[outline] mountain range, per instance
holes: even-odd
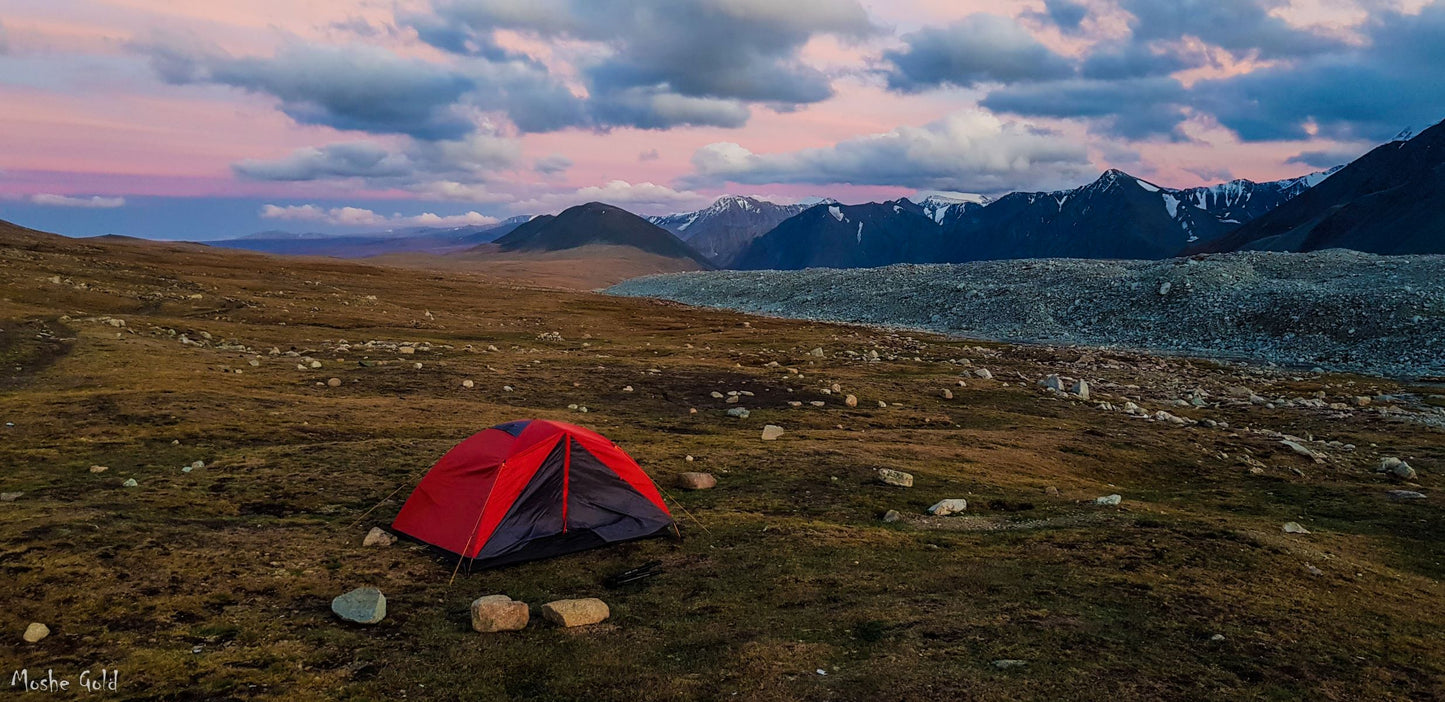
[[[1301,251],[1341,247],[1376,253],[1445,253],[1445,147],[1445,123],[1381,146],[1348,165],[1287,180],[1260,183],[1242,179],[1205,187],[1172,190],[1112,168],[1085,186],[1052,192],[1014,192],[995,199],[972,195],[938,195],[848,206],[829,199],[810,205],[778,205],[754,197],[725,196],[699,211],[643,218],[612,205],[593,202],[553,215],[517,217],[489,227],[412,230],[340,237],[270,232],[211,244],[262,251],[355,257],[388,254],[466,254],[468,260],[484,255],[557,252],[607,246],[609,257],[629,259],[628,250],[654,257],[668,268],[794,269],[812,267],[872,267],[901,263],[940,263],[1029,258],[1160,259],[1192,253],[1257,249]]]
[[[705,209],[692,212],[650,217],[648,221],[678,236],[714,264],[724,268],[730,266],[738,254],[758,237],[774,228],[786,220],[808,209],[809,205],[796,204],[780,205],[748,196],[723,196]]]
[[[1245,224],[1226,236],[1192,249],[1201,252],[1244,250],[1310,251],[1340,247],[1378,254],[1402,254],[1445,253],[1445,165],[1445,123],[1440,123],[1409,138],[1401,138],[1380,146],[1274,210]]]
[[[345,258],[359,258],[402,253],[420,253],[443,254],[464,250],[496,240],[533,218],[529,214],[510,218],[494,224],[448,228],[416,227],[396,230],[344,235],[267,231],[233,239],[208,241],[207,245],[285,255],[309,255]]]

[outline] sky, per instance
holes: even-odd
[[[1347,162],[1409,127],[1420,129],[1445,118],[1445,0],[537,0],[260,0],[178,3],[171,0],[0,0],[0,219],[71,235],[113,234],[203,241],[263,231],[360,232],[419,226],[485,225],[513,215],[550,213],[595,199],[649,215],[698,209],[722,194],[748,194],[784,203],[829,196],[844,202],[876,201],[937,191],[996,194],[1075,187],[1114,167],[1170,188],[1240,179],[1279,180]]]

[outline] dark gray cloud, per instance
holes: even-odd
[[[1067,33],[1079,31],[1083,20],[1087,18],[1089,11],[1087,7],[1073,0],[1045,0],[1045,16],[1062,30]]]
[[[1367,43],[1361,47],[1260,69],[1244,75],[1198,83],[1193,90],[1196,108],[1208,112],[1246,141],[1307,139],[1315,135],[1347,141],[1388,139],[1405,127],[1430,125],[1445,117],[1445,82],[1440,79],[1441,66],[1445,66],[1445,2],[1436,1],[1417,14],[1379,13],[1364,27]]]
[[[859,38],[877,31],[857,0],[802,0],[785,5],[729,0],[452,0],[438,4],[434,14],[409,18],[422,40],[447,52],[499,60],[494,38],[497,30],[510,30],[548,40],[574,40],[606,47],[579,67],[590,97],[580,112],[549,120],[539,113],[532,116],[537,124],[566,123],[603,128],[622,126],[661,129],[680,125],[739,126],[748,120],[747,103],[763,103],[784,108],[823,101],[833,94],[830,77],[802,63],[797,54],[810,39],[823,34]]]
[[[1067,119],[1080,117],[1095,120],[1099,131],[1115,136],[1131,139],[1166,137],[1173,139],[1184,139],[1178,127],[1187,117],[1188,92],[1180,82],[1172,78],[1141,78],[1115,81],[1100,81],[1080,79],[1008,86],[991,92],[979,103],[987,109],[1027,116]]]
[[[479,201],[493,200],[496,196],[485,188],[500,171],[515,171],[521,159],[521,147],[517,140],[483,133],[475,133],[463,139],[440,141],[410,141],[397,150],[370,142],[347,142],[297,150],[282,158],[272,160],[250,159],[232,164],[232,171],[239,177],[253,180],[286,182],[356,180],[373,187],[405,189],[438,198]],[[540,160],[536,165],[539,172],[556,173],[571,165],[565,157],[555,155]]]
[[[1315,54],[1339,49],[1344,46],[1341,40],[1294,27],[1269,11],[1285,3],[1275,0],[1120,0],[1120,6],[1135,16],[1131,26],[1135,41],[1168,40],[1195,37],[1207,43],[1238,53],[1256,53],[1263,58],[1284,58]]]
[[[1365,149],[1334,149],[1332,150],[1318,150],[1301,152],[1289,158],[1286,163],[1300,165],[1321,170],[1348,163],[1358,158],[1364,153]]]
[[[1188,52],[1177,46],[1165,47],[1157,50],[1146,44],[1130,42],[1120,44],[1097,47],[1088,54],[1082,64],[1081,74],[1084,78],[1100,80],[1120,80],[1158,76],[1167,76],[1179,71],[1200,67],[1208,63],[1208,58],[1201,52]]]
[[[660,159],[660,153],[656,148],[652,148],[639,153],[637,159],[640,162],[654,161]]]
[[[887,72],[889,88],[910,93],[948,85],[969,87],[982,83],[1013,83],[1052,80],[1072,76],[1075,69],[1070,61],[1044,46],[1012,19],[990,14],[974,14],[945,27],[930,27],[902,36],[906,49],[884,52],[884,59],[891,65]]]
[[[693,154],[694,173],[681,181],[689,187],[714,186],[729,183],[756,185],[786,183],[878,185],[937,190],[995,193],[1052,183],[1062,185],[1093,170],[1083,145],[1056,132],[1002,119],[980,111],[966,111],[920,127],[900,127],[888,132],[843,141],[831,146],[787,152],[759,154],[733,143],[710,144]]]
[[[385,49],[368,46],[322,46],[295,43],[282,48],[274,57],[234,57],[164,46],[148,47],[153,66],[163,79],[174,84],[207,83],[227,85],[278,99],[281,110],[298,122],[382,134],[404,134],[420,139],[455,139],[474,131],[474,124],[452,108],[475,84],[453,69],[424,61],[403,58]]]
[[[268,181],[306,181],[323,179],[356,177],[375,178],[397,177],[411,174],[414,169],[409,160],[378,145],[366,142],[331,144],[317,148],[303,148],[282,159],[272,160],[247,159],[231,165],[233,172],[244,178]]]
[[[575,163],[569,158],[560,154],[554,154],[537,159],[534,164],[534,171],[545,176],[554,176],[564,173]]]
[[[9,44],[4,24],[0,22],[0,55],[5,55],[9,53]]]

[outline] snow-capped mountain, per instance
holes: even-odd
[[[1179,191],[1181,201],[1210,212],[1227,223],[1242,224],[1263,215],[1314,186],[1342,168],[1338,167],[1286,180],[1258,183],[1243,178],[1220,184],[1186,189]]]
[[[1159,259],[1178,255],[1187,248],[1212,242],[1326,181],[1335,170],[1275,182],[1257,183],[1243,179],[1206,187],[1168,189],[1118,170],[1108,170],[1092,183],[1073,189],[1050,192],[1016,192],[996,199],[935,195],[884,203],[816,206],[784,222],[749,245],[731,263],[738,268],[868,267],[902,263],[963,262],[977,260],[1055,257],[1078,258]]]
[[[648,221],[675,234],[718,265],[728,265],[736,255],[755,239],[789,218],[806,210],[810,205],[780,205],[752,197],[729,195],[720,198],[707,208],[693,212],[650,217]]]
[[[1416,133],[1408,132],[1378,147],[1299,194],[1277,208],[1217,240],[1200,244],[1195,250],[1209,252],[1244,250],[1312,251],[1337,247],[1387,255],[1445,253],[1445,162],[1445,122]]]
[[[944,230],[917,204],[905,199],[890,202],[843,205],[832,202],[818,204],[787,220],[754,241],[735,259],[734,267],[742,269],[798,269],[812,267],[836,267],[841,268],[874,267],[903,262],[929,262],[936,261]]]

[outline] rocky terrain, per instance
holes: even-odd
[[[119,670],[117,690],[96,697],[125,700],[505,699],[551,700],[1256,699],[1425,700],[1445,691],[1445,520],[1441,399],[1428,384],[1123,352],[1016,345],[743,314],[658,301],[541,288],[524,268],[512,279],[121,240],[73,240],[0,226],[0,661],[74,680],[81,670]],[[456,562],[386,532],[408,492],[446,449],[487,426],[530,416],[584,424],[615,440],[659,483],[682,534],[495,570],[455,573]],[[1192,274],[1181,262],[1165,282],[1140,276],[1139,306],[1166,304]],[[856,286],[844,299],[865,310],[908,296]],[[1403,260],[1374,279],[1411,274]]]
[[[629,280],[609,290],[614,295],[652,297],[781,317],[839,321],[921,329],[976,339],[1130,349],[1247,361],[1261,364],[1406,377],[1443,377],[1445,369],[1445,256],[1383,257],[1341,250],[1304,254],[1242,253],[1157,261],[1093,261],[1064,259],[983,262],[957,265],[900,265],[877,269],[685,273]]]

